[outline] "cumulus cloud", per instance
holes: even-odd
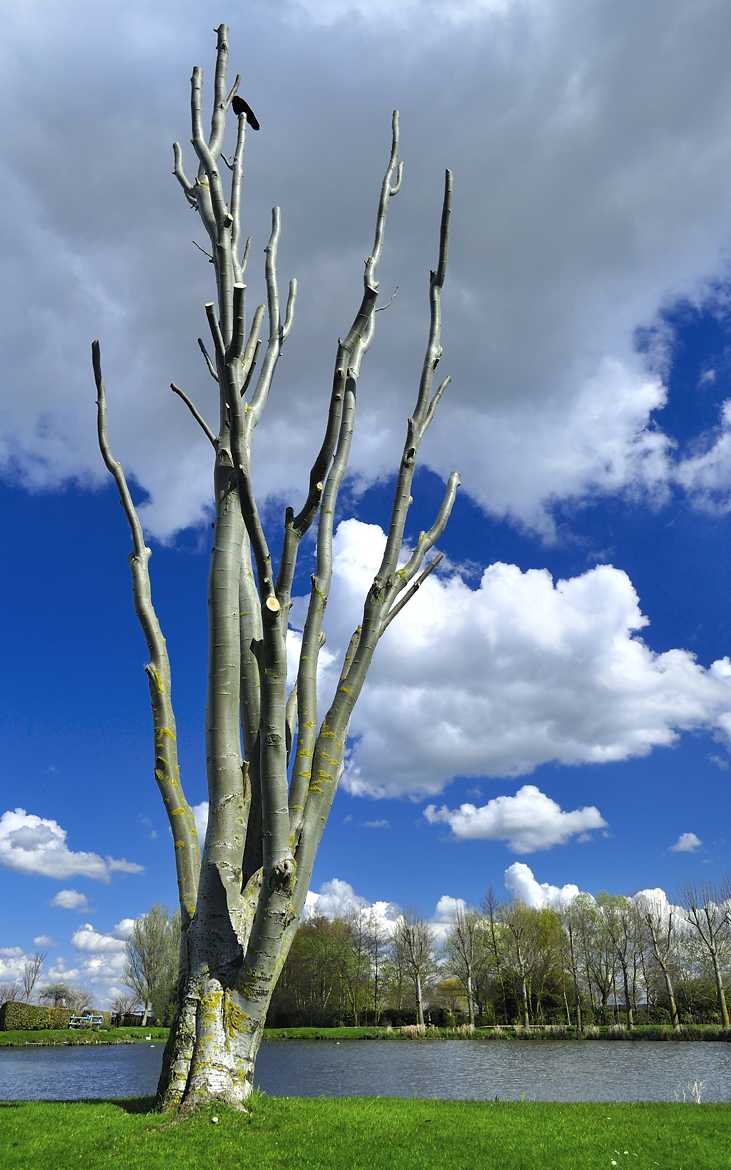
[[[78,875],[109,882],[112,872],[143,873],[143,867],[124,859],[106,858],[92,852],[73,852],[66,843],[67,833],[55,820],[40,817],[21,808],[3,812],[0,818],[0,864],[23,873],[39,874],[60,879]]]
[[[330,919],[348,917],[359,914],[368,915],[372,913],[380,925],[391,933],[400,914],[399,908],[393,903],[380,900],[372,903],[362,896],[357,894],[350,883],[341,879],[335,878],[323,883],[319,892],[309,891],[306,896],[303,918],[322,916]]]
[[[401,392],[418,370],[425,328],[424,275],[433,258],[441,167],[450,164],[460,180],[444,305],[452,395],[424,448],[425,462],[442,475],[459,459],[465,487],[484,508],[550,532],[555,501],[632,488],[656,493],[671,477],[671,443],[652,419],[667,397],[661,374],[635,344],[637,327],[651,325],[671,297],[702,296],[707,277],[721,273],[729,218],[720,175],[731,167],[731,78],[717,46],[729,42],[731,11],[720,2],[689,6],[677,0],[597,0],[593,3],[493,0],[285,0],[247,7],[247,85],[267,96],[267,135],[252,141],[246,227],[261,241],[272,201],[284,203],[282,272],[300,274],[302,289],[288,356],[257,442],[257,483],[262,494],[298,493],[320,439],[332,352],[357,300],[360,260],[369,235],[392,104],[401,104],[406,177],[389,222],[381,286],[401,285],[402,295],[379,320],[353,452],[353,470],[365,481],[392,469],[408,403]],[[200,303],[210,294],[210,269],[187,242],[189,213],[164,161],[172,137],[187,142],[185,85],[194,60],[210,69],[212,5],[164,0],[153,11],[139,0],[110,11],[86,0],[74,0],[38,21],[28,5],[13,5],[3,28],[11,66],[7,117],[24,122],[24,137],[8,144],[4,193],[7,224],[23,222],[26,230],[8,234],[4,257],[15,294],[4,322],[13,341],[6,378],[33,391],[7,396],[0,435],[0,462],[9,476],[36,487],[104,479],[88,415],[87,337],[103,335],[116,448],[147,497],[148,527],[160,537],[204,518],[210,498],[209,455],[185,412],[165,389],[171,377],[193,388],[205,413],[214,409],[215,391],[185,339],[200,333]],[[73,180],[83,170],[89,145],[98,147],[89,199],[79,202]],[[352,143],[336,188],[330,183],[336,142]],[[38,76],[30,90],[21,75],[30,39]],[[355,111],[373,110],[356,145],[349,133]],[[145,175],[132,215],[126,195],[129,174]],[[261,251],[255,243],[249,278],[261,286]],[[232,23],[232,54],[245,52],[243,29]],[[95,113],[121,105],[125,114],[99,124]],[[156,437],[164,430],[169,458],[160,462]],[[433,87],[435,70],[450,75],[449,86]],[[43,336],[33,332],[38,313],[44,316]],[[275,60],[281,85],[270,85]],[[84,26],[83,44],[69,30]]]
[[[577,885],[570,883],[558,886],[545,882],[538,882],[529,866],[521,862],[515,862],[505,870],[504,878],[506,888],[512,897],[530,907],[538,909],[549,908],[558,910],[568,905],[582,892]]]
[[[125,940],[130,938],[135,924],[135,919],[131,918],[123,918],[113,927],[113,934],[120,938]]]
[[[720,422],[718,428],[700,439],[697,444],[698,449],[679,462],[675,470],[676,479],[688,493],[697,507],[707,511],[727,513],[731,508],[731,400],[727,400],[722,404]]]
[[[86,895],[78,891],[71,889],[61,889],[51,900],[50,905],[54,907],[62,908],[71,910],[82,911],[88,908],[89,903]]]
[[[426,818],[432,824],[443,823],[449,825],[455,837],[462,839],[481,839],[505,841],[513,852],[529,853],[566,843],[570,838],[607,825],[596,806],[588,806],[568,812],[561,809],[558,803],[543,793],[535,785],[523,785],[514,796],[497,796],[481,807],[467,802],[452,811],[444,805],[439,808],[430,803],[423,811]]]
[[[39,934],[33,938],[34,945],[41,947],[52,947],[56,945],[54,938],[45,934]]]
[[[8,946],[6,947],[0,947],[0,982],[4,982],[13,983],[21,978],[27,957],[19,946]]]
[[[649,625],[627,573],[602,564],[574,578],[555,581],[546,570],[523,570],[498,562],[486,568],[475,588],[457,576],[430,576],[384,635],[351,723],[352,746],[342,783],[351,793],[375,796],[426,796],[439,793],[454,776],[521,776],[550,761],[566,764],[614,762],[648,754],[653,748],[672,745],[683,730],[708,729],[727,740],[731,731],[731,663],[726,657],[705,668],[685,649],[654,653],[640,634]],[[327,618],[328,642],[337,663],[360,616],[362,601],[382,554],[386,536],[379,527],[351,519],[340,523],[334,541],[334,577]],[[329,701],[338,673],[332,669],[323,676],[322,702]],[[290,619],[297,626],[303,621],[304,601],[296,598]],[[590,828],[597,814],[584,812]],[[556,816],[556,826],[570,824]]]
[[[71,942],[77,950],[97,953],[101,952],[116,953],[123,953],[126,949],[126,944],[123,938],[119,938],[112,935],[106,935],[96,931],[91,923],[85,923],[72,935]]]
[[[702,844],[701,840],[694,832],[684,832],[679,837],[677,841],[670,847],[670,851],[681,853],[688,853],[696,851]]]

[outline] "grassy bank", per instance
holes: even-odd
[[[49,1103],[0,1104],[0,1166],[5,1170],[70,1170],[79,1166],[89,1170],[170,1170],[198,1170],[204,1166],[225,1170],[281,1170],[297,1165],[312,1170],[444,1170],[578,1170],[611,1170],[612,1166],[668,1170],[727,1170],[731,1145],[731,1106],[656,1104],[569,1104],[481,1103],[363,1099],[278,1099],[259,1096],[248,1115],[237,1115],[222,1109],[209,1110],[181,1122],[149,1113],[149,1102]]]
[[[472,1034],[466,1029],[428,1028],[424,1034],[413,1028],[389,1029],[378,1027],[358,1027],[320,1028],[316,1027],[270,1028],[265,1031],[266,1040],[321,1040],[340,1041],[386,1039],[393,1040],[418,1038],[424,1040],[456,1039],[497,1040],[534,1040],[577,1039],[576,1029],[563,1026],[536,1026],[529,1028],[503,1027],[477,1028]],[[0,1031],[0,1047],[57,1046],[99,1044],[124,1044],[166,1040],[169,1029],[157,1027],[143,1028],[55,1029]],[[648,1025],[636,1027],[632,1032],[617,1026],[588,1027],[582,1039],[683,1041],[688,1040],[716,1040],[731,1041],[731,1030],[712,1025],[690,1025],[676,1032],[670,1026]]]
[[[149,1028],[130,1027],[126,1028],[12,1030],[0,1031],[0,1047],[22,1047],[30,1045],[49,1046],[85,1045],[92,1044],[124,1044],[167,1040],[168,1028],[153,1027]]]
[[[536,1025],[527,1029],[521,1026],[500,1026],[476,1028],[473,1032],[466,1028],[444,1028],[428,1027],[423,1033],[413,1027],[389,1029],[377,1027],[359,1027],[325,1028],[311,1027],[267,1028],[264,1036],[270,1040],[292,1040],[299,1039],[322,1040],[416,1039],[431,1040],[448,1039],[503,1040],[551,1040],[574,1039],[593,1040],[597,1039],[624,1040],[692,1041],[709,1040],[731,1041],[731,1030],[710,1024],[684,1026],[678,1032],[665,1025],[638,1025],[631,1032],[622,1026],[588,1026],[580,1037],[574,1027],[547,1025]]]

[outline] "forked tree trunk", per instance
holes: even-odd
[[[350,720],[380,636],[442,558],[423,563],[447,524],[460,480],[452,472],[437,517],[399,568],[419,449],[449,379],[434,389],[434,372],[441,357],[441,293],[446,271],[452,184],[450,171],[445,176],[437,265],[429,276],[429,331],[415,406],[409,418],[387,532],[386,548],[343,660],[334,700],[321,723],[317,697],[317,669],[332,573],[333,520],[349,457],[361,363],[373,337],[387,207],[401,186],[402,164],[398,158],[398,113],[393,114],[391,150],[380,190],[373,247],[365,263],[362,298],[349,331],[338,344],[325,432],[300,512],[287,508],[277,575],[250,480],[252,442],[293,317],[297,283],[292,280],[282,320],[276,268],[281,213],[274,207],[265,268],[269,333],[254,380],[265,306],[258,306],[246,331],[244,277],[249,247],[241,248],[240,217],[246,113],[239,113],[228,200],[220,171],[226,117],[240,79],[227,92],[228,29],[219,26],[210,135],[202,133],[202,70],[194,68],[191,83],[192,141],[198,162],[195,180],[187,178],[179,145],[174,145],[174,174],[209,237],[218,301],[204,306],[213,344],[213,356],[198,339],[208,371],[218,386],[219,420],[214,432],[182,389],[170,385],[188,407],[214,449],[215,530],[209,581],[209,668],[206,720],[206,754],[209,807],[207,833],[200,855],[192,812],[181,787],[167,650],[153,605],[143,531],[120,464],[112,456],[107,438],[106,399],[98,341],[92,347],[97,392],[99,444],[105,464],[115,480],[133,537],[132,576],[134,602],[151,657],[148,672],[155,736],[155,776],[166,806],[175,847],[181,915],[181,958],[177,1010],[164,1057],[158,1096],[161,1107],[190,1109],[210,1100],[241,1106],[253,1089],[255,1064],[269,1004],[302,912],[318,847],[342,771]],[[295,685],[286,696],[288,614],[300,543],[317,518],[316,560]],[[419,985],[419,1019],[424,1022]]]

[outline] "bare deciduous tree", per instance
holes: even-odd
[[[140,1002],[136,994],[129,995],[119,995],[114,998],[111,1004],[112,1015],[117,1017],[117,1022],[123,1022],[124,1017],[133,1013],[138,1003]]]
[[[37,952],[25,960],[23,971],[21,976],[21,980],[25,1002],[30,1002],[32,997],[33,991],[39,976],[41,969],[46,957],[46,952]]]
[[[410,912],[403,915],[398,921],[394,935],[393,947],[413,987],[416,1006],[416,1024],[422,1028],[425,1024],[424,1011],[424,992],[435,967],[433,931],[427,921]]]
[[[450,970],[460,980],[465,992],[468,1011],[468,1023],[473,1028],[475,1024],[475,1001],[474,992],[476,971],[484,955],[485,924],[476,910],[468,909],[461,905],[457,909],[455,921],[445,940],[445,950]]]
[[[0,1006],[4,1003],[13,1003],[18,1001],[20,996],[20,986],[16,983],[7,982],[0,984]]]
[[[712,968],[721,1024],[725,1028],[729,1028],[729,1013],[726,999],[722,966],[724,955],[731,941],[731,927],[723,894],[708,884],[700,888],[690,887],[685,891],[685,903],[687,919],[695,931],[706,952]]]
[[[672,1026],[676,1031],[681,1027],[670,968],[670,962],[675,949],[675,931],[674,908],[670,906],[665,914],[660,905],[645,898],[643,908],[643,919],[649,933],[654,958],[662,973],[669,1004]]]
[[[202,70],[194,68],[191,83],[192,141],[197,161],[194,179],[187,176],[180,146],[174,145],[174,172],[189,206],[197,212],[208,235],[217,299],[205,305],[213,352],[199,339],[206,367],[218,388],[219,418],[211,428],[186,393],[173,384],[214,450],[215,526],[209,581],[209,678],[206,725],[209,820],[201,859],[192,812],[181,788],[167,646],[152,602],[148,550],[121,464],[113,456],[108,440],[106,399],[98,341],[92,347],[98,399],[98,438],[104,462],[115,480],[134,541],[131,563],[134,603],[150,653],[148,673],[155,735],[155,776],[167,809],[175,845],[182,937],[177,1014],[164,1059],[159,1091],[161,1107],[191,1107],[216,1098],[238,1106],[249,1096],[267,1008],[302,912],[317,850],[342,770],[350,720],[380,637],[438,562],[424,560],[446,527],[460,479],[453,472],[434,523],[419,536],[407,561],[400,563],[418,451],[449,379],[434,387],[434,374],[441,356],[441,294],[446,272],[452,180],[446,171],[437,263],[429,278],[430,325],[415,407],[408,421],[382,560],[365,600],[362,618],[347,647],[334,698],[323,719],[318,712],[317,667],[332,573],[333,524],[340,488],[347,469],[362,361],[374,335],[379,266],[389,203],[401,187],[398,114],[393,114],[391,150],[380,191],[373,246],[365,262],[362,297],[347,335],[338,343],[327,419],[302,508],[287,508],[277,572],[252,487],[252,444],[294,316],[297,285],[291,280],[285,311],[281,313],[277,269],[281,214],[275,207],[265,256],[268,335],[260,340],[265,307],[257,306],[247,327],[244,281],[249,245],[242,247],[241,198],[247,112],[239,112],[227,191],[220,168],[227,116],[240,79],[227,89],[228,29],[219,26],[210,133],[202,128]],[[286,641],[291,595],[300,543],[317,520],[316,558],[295,687],[286,695]]]

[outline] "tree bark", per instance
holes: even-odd
[[[374,334],[380,262],[388,204],[401,187],[403,165],[398,158],[398,113],[393,114],[391,148],[381,187],[372,250],[365,263],[362,298],[348,333],[338,344],[325,437],[313,463],[306,500],[299,513],[287,508],[277,577],[251,482],[252,441],[293,316],[297,285],[292,279],[282,321],[276,267],[281,212],[274,207],[265,268],[269,331],[257,377],[253,379],[265,306],[258,306],[246,332],[244,272],[249,248],[240,249],[240,212],[246,115],[239,113],[228,200],[219,168],[227,115],[239,78],[227,92],[228,29],[219,25],[210,134],[204,136],[202,120],[202,71],[194,67],[191,82],[192,141],[198,164],[195,180],[186,177],[180,145],[174,144],[174,174],[209,237],[218,300],[205,305],[214,353],[198,340],[207,368],[219,389],[219,427],[211,428],[185,393],[173,385],[214,449],[215,528],[209,578],[209,653],[206,716],[206,761],[209,801],[208,827],[200,856],[192,813],[180,786],[166,649],[152,601],[142,529],[122,469],[109,452],[98,342],[93,344],[101,454],[117,485],[133,538],[132,570],[135,605],[151,652],[150,683],[156,751],[156,778],[166,804],[175,845],[181,913],[180,969],[177,1010],[164,1056],[158,1091],[159,1106],[187,1110],[213,1100],[241,1107],[253,1089],[255,1064],[271,997],[290,948],[310,883],[315,857],[342,771],[351,716],[381,635],[439,561],[423,562],[447,524],[459,483],[457,472],[451,474],[436,518],[399,569],[418,451],[449,379],[433,389],[434,372],[441,357],[441,293],[446,273],[452,178],[446,171],[437,263],[429,278],[429,332],[415,407],[409,418],[382,562],[364,603],[362,621],[350,640],[333,703],[318,729],[317,667],[332,572],[333,522],[350,451],[361,362]],[[286,698],[287,626],[299,544],[317,517],[316,561],[294,693]],[[297,748],[290,783],[289,766],[296,718]],[[417,1011],[423,1024],[421,977],[417,977]]]

